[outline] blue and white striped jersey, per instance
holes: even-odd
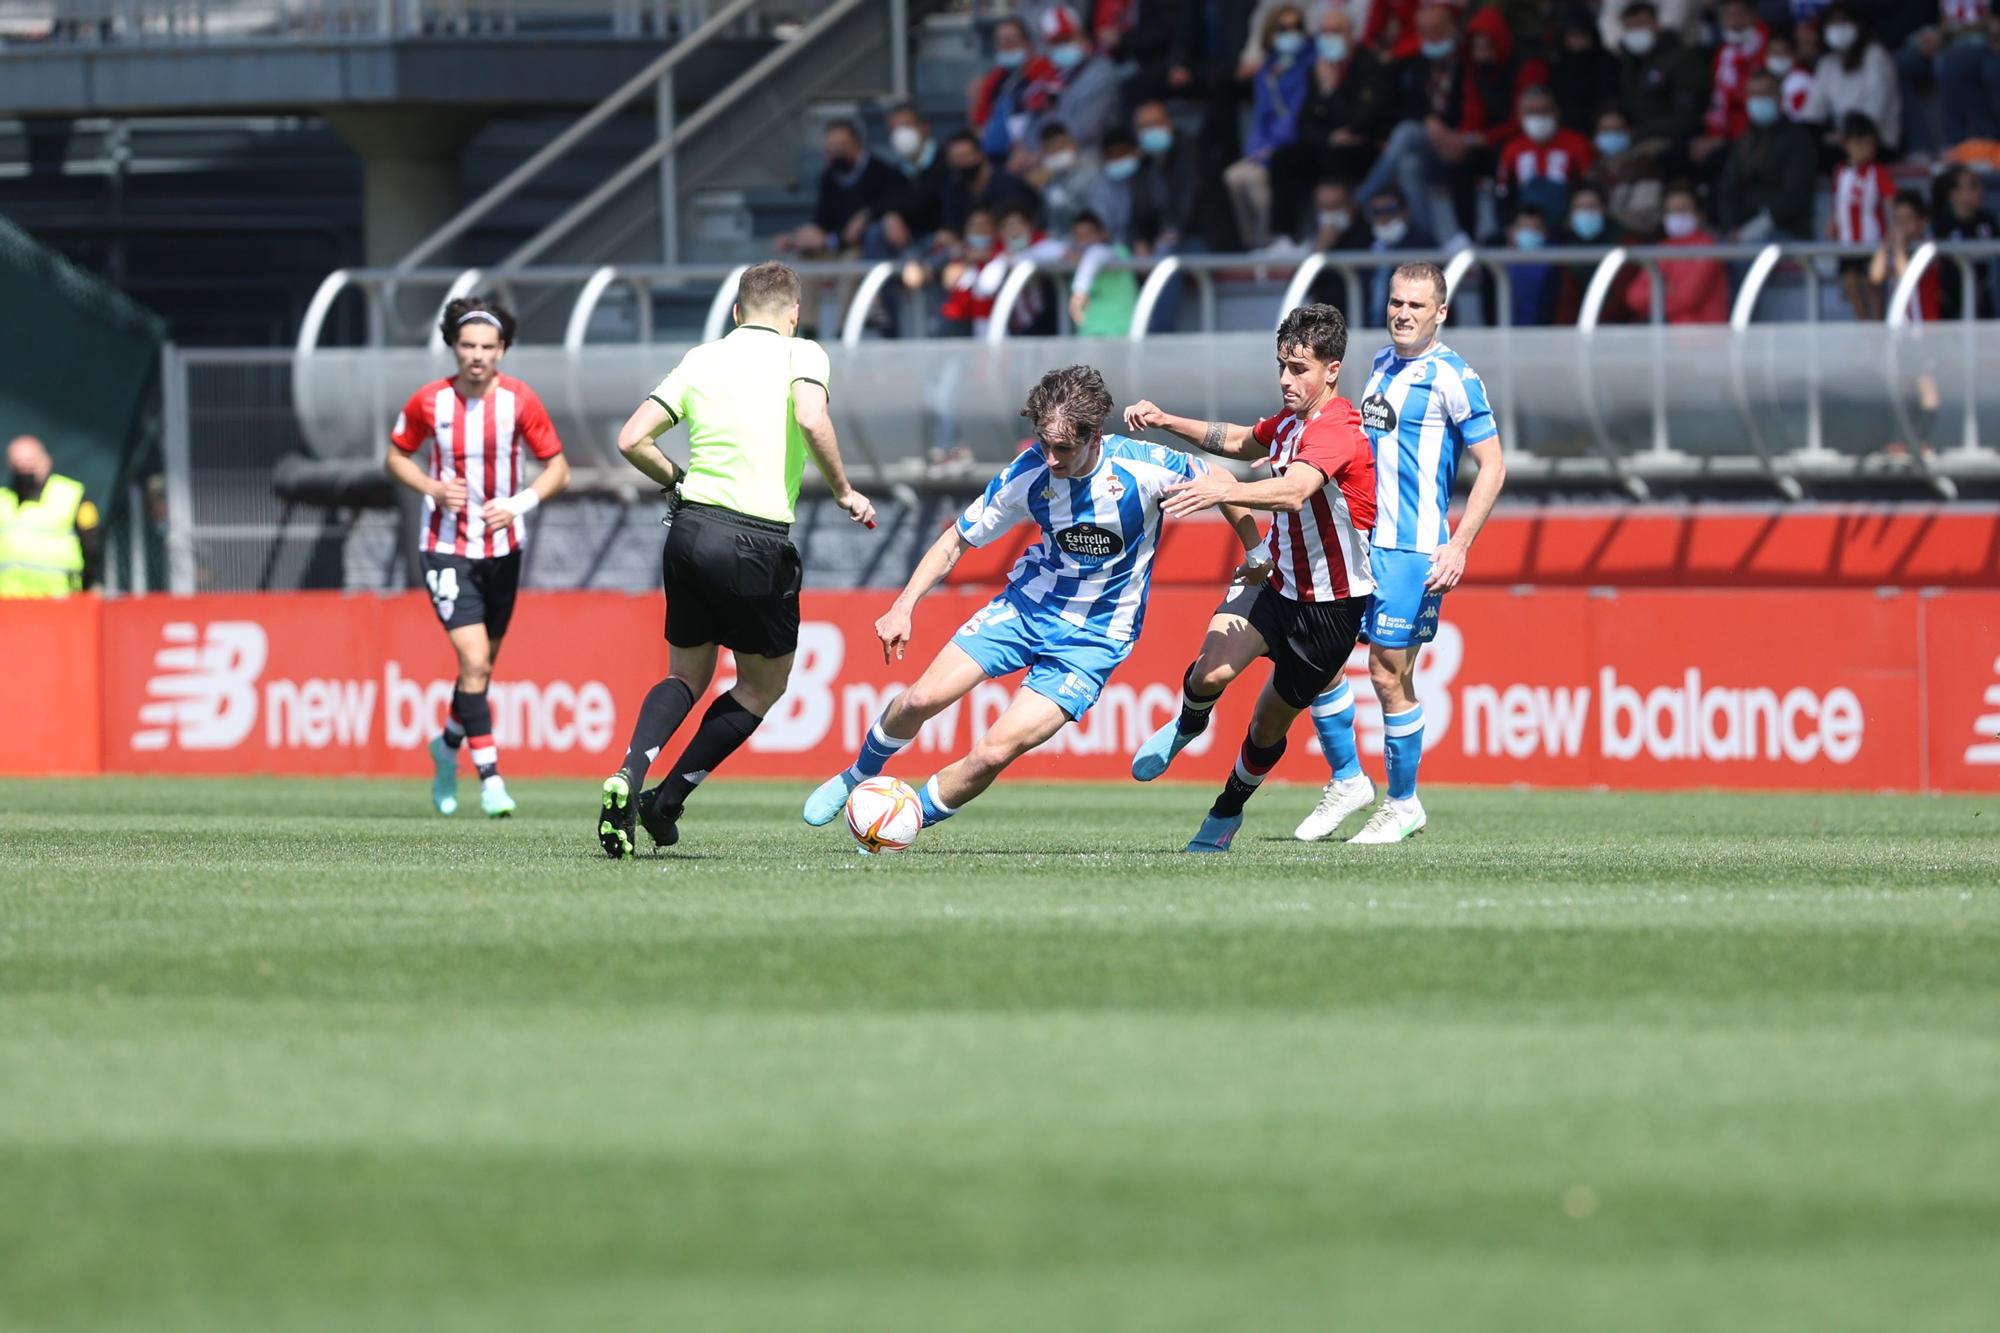
[[[1460,356],[1440,342],[1428,352],[1408,360],[1398,357],[1392,345],[1376,355],[1361,406],[1361,420],[1375,453],[1377,496],[1373,545],[1378,548],[1432,552],[1449,542],[1448,512],[1462,449],[1497,436],[1497,425],[1482,381]]]
[[[1009,574],[1009,592],[1076,625],[1115,640],[1135,640],[1140,633],[1162,518],[1160,506],[1166,488],[1207,473],[1207,463],[1175,450],[1106,433],[1099,465],[1089,476],[1066,479],[1052,475],[1038,443],[1024,450],[962,514],[956,527],[970,546],[982,547],[1022,521],[1036,524],[1041,539],[1025,551]]]

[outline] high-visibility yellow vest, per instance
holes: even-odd
[[[84,487],[72,478],[51,474],[37,499],[23,504],[11,488],[0,486],[0,597],[63,597],[81,588],[84,565],[83,549],[76,533],[76,523],[84,501]]]

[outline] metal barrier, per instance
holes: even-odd
[[[456,0],[336,0],[308,4],[295,0],[0,0],[0,34],[12,33],[46,41],[127,46],[216,42],[283,42],[481,37],[547,40],[571,32],[599,36],[658,36],[691,30],[708,19],[714,0],[481,0],[475,5]]]

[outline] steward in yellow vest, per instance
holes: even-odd
[[[84,587],[86,535],[95,545],[97,516],[79,481],[54,473],[49,455],[39,440],[23,435],[8,446],[9,484],[0,488],[0,597],[64,597]]]

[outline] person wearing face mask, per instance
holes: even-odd
[[[1121,93],[1120,75],[1110,60],[1095,53],[1091,40],[1072,9],[1058,4],[1043,12],[1039,30],[1054,76],[1029,88],[1026,105],[1033,117],[1029,128],[1030,142],[1036,141],[1044,125],[1060,121],[1084,149],[1094,151],[1118,115]]]
[[[1190,232],[1195,194],[1192,145],[1182,140],[1164,102],[1156,100],[1139,104],[1133,116],[1134,141],[1139,149],[1139,163],[1132,180],[1133,209],[1132,242],[1136,254],[1173,254],[1182,249]]]
[[[1787,119],[1795,122],[1805,122],[1811,102],[1814,84],[1811,63],[1800,59],[1799,48],[1800,39],[1781,32],[1773,32],[1768,40],[1765,67],[1779,82],[1781,107]]]
[[[1467,61],[1454,6],[1426,3],[1415,12],[1416,52],[1396,61],[1389,70],[1396,123],[1388,135],[1383,150],[1359,187],[1359,195],[1371,200],[1388,191],[1400,195],[1420,219],[1430,214],[1433,187],[1448,184],[1455,167],[1463,162],[1472,145],[1462,126],[1466,105]]]
[[[102,550],[102,535],[95,506],[86,499],[83,484],[54,470],[52,459],[43,441],[29,434],[14,438],[7,447],[8,482],[0,491],[0,597],[40,598],[63,597],[96,585]]]
[[[1716,259],[1663,260],[1659,265],[1665,295],[1663,318],[1667,324],[1722,324],[1728,321],[1730,292],[1726,264]],[[1663,245],[1688,247],[1714,245],[1714,238],[1703,226],[1696,194],[1690,185],[1678,184],[1667,191],[1662,219]],[[1625,288],[1626,306],[1642,322],[1652,317],[1652,282],[1644,270],[1633,273]]]
[[[1621,10],[1619,102],[1629,120],[1635,144],[1674,161],[1686,160],[1686,146],[1699,134],[1707,98],[1706,74],[1698,53],[1685,47],[1677,32],[1662,29],[1655,0],[1634,0]]]
[[[1624,243],[1624,232],[1609,215],[1607,198],[1602,188],[1594,183],[1587,181],[1580,184],[1572,194],[1562,242],[1567,245],[1608,247]]]
[[[822,147],[826,163],[819,182],[813,221],[777,239],[777,249],[809,257],[862,249],[871,225],[903,197],[906,181],[898,169],[866,151],[858,123],[843,117],[827,124]]]
[[[1368,223],[1372,232],[1368,248],[1372,252],[1429,251],[1436,249],[1436,242],[1429,232],[1413,221],[1405,200],[1392,188],[1368,196]],[[1369,308],[1386,308],[1393,266],[1384,265],[1373,270],[1369,278]]]
[[[1517,261],[1507,263],[1507,278],[1511,295],[1511,324],[1515,327],[1543,327],[1554,322],[1561,274],[1556,264]],[[1547,248],[1551,239],[1550,214],[1534,203],[1518,209],[1504,239],[1504,244],[1518,251],[1533,252]]]
[[[1729,146],[1718,191],[1718,211],[1722,228],[1735,239],[1747,242],[1810,238],[1813,233],[1814,202],[1817,189],[1816,144],[1812,132],[1783,115],[1779,80],[1767,69],[1756,69],[1746,80],[1746,131]]]
[[[949,174],[940,199],[940,238],[951,244],[963,235],[969,216],[977,209],[986,209],[1002,217],[1008,208],[1019,207],[1032,214],[1039,209],[1040,201],[1034,189],[1018,177],[995,166],[983,153],[977,139],[967,130],[947,139],[943,152]]]
[[[1027,171],[1025,179],[1040,192],[1048,228],[1056,234],[1066,233],[1075,215],[1088,206],[1087,199],[1099,179],[1101,166],[1096,154],[1083,152],[1066,126],[1059,123],[1050,123],[1041,130],[1039,161]]]
[[[1614,106],[1601,111],[1592,144],[1598,154],[1594,178],[1605,190],[1609,214],[1615,226],[1634,234],[1647,235],[1657,229],[1663,202],[1664,182],[1657,154],[1635,146],[1629,123],[1623,111]]]
[[[973,84],[968,96],[968,122],[981,149],[995,161],[1004,161],[1013,147],[1026,133],[1029,117],[1024,105],[1030,88],[1052,81],[1057,76],[1053,64],[1035,52],[1028,26],[1018,18],[1006,18],[994,26],[994,65]]]
[[[939,280],[947,294],[938,312],[950,334],[969,334],[976,338],[984,336],[998,284],[982,284],[982,272],[1002,254],[995,217],[989,210],[976,209],[968,217],[960,244],[939,271]]]
[[[1561,217],[1567,208],[1569,191],[1594,167],[1595,150],[1589,139],[1559,124],[1554,98],[1547,88],[1536,87],[1523,92],[1518,107],[1520,132],[1503,147],[1495,183],[1503,204],[1515,207],[1534,207],[1546,218]]]
[[[1312,68],[1302,10],[1288,3],[1271,11],[1264,34],[1267,57],[1255,77],[1252,122],[1244,156],[1224,170],[1223,180],[1234,214],[1239,248],[1254,251],[1271,246],[1274,202],[1271,165],[1278,152],[1296,140]],[[1285,236],[1281,243],[1289,247],[1292,238]]]
[[[930,131],[929,123],[912,103],[902,103],[888,112],[889,137],[895,165],[906,177],[901,195],[885,212],[880,230],[880,257],[903,253],[927,240],[941,226],[943,194],[951,171]]]
[[[1750,0],[1726,0],[1717,8],[1720,37],[1712,56],[1709,104],[1703,119],[1703,131],[1690,146],[1690,158],[1699,166],[1717,159],[1750,127],[1747,109],[1747,80],[1752,72],[1763,70],[1767,57],[1768,30],[1759,20]]]
[[[1312,67],[1295,139],[1274,153],[1270,167],[1275,228],[1290,233],[1299,222],[1315,182],[1330,179],[1353,180],[1361,178],[1373,164],[1392,124],[1394,105],[1381,60],[1356,42],[1351,18],[1345,8],[1330,7],[1322,11],[1314,39]]]
[[[1821,19],[1821,35],[1827,49],[1815,68],[1813,94],[1805,118],[1830,126],[1825,141],[1832,147],[1840,144],[1839,127],[1849,114],[1865,114],[1877,128],[1884,154],[1893,154],[1902,143],[1902,104],[1900,78],[1893,60],[1881,43],[1874,39],[1857,9],[1843,3],[1828,6]]]
[[[1097,217],[1109,243],[1129,252],[1134,240],[1133,231],[1136,206],[1135,184],[1142,159],[1134,134],[1122,128],[1113,128],[1105,137],[1101,168],[1094,180],[1085,185],[1083,192],[1084,210]]]
[[[1600,40],[1607,50],[1618,53],[1622,50],[1626,27],[1623,20],[1624,0],[1604,0],[1594,7]],[[1660,30],[1684,34],[1699,5],[1697,0],[1655,0],[1655,16]],[[1810,3],[1814,0],[1793,0],[1793,4]]]

